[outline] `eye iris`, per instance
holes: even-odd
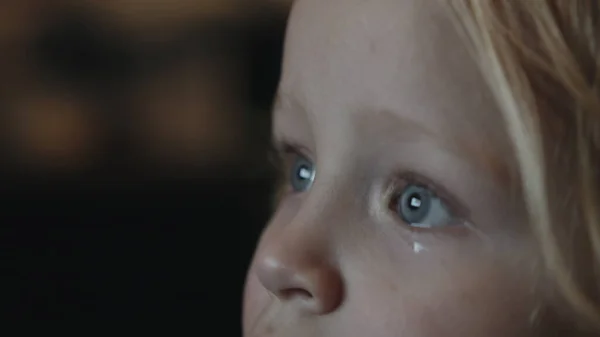
[[[292,169],[291,184],[295,192],[301,192],[305,191],[309,189],[314,179],[315,173],[313,166],[309,161],[304,158],[300,157],[296,159]]]
[[[400,196],[399,205],[397,206],[397,210],[402,219],[409,224],[419,224],[425,220],[426,220],[429,214],[431,203],[431,193],[425,188],[414,185],[410,185],[404,190]]]

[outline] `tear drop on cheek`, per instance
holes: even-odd
[[[419,254],[427,251],[427,248],[421,244],[417,242],[413,242],[413,251],[415,254]]]

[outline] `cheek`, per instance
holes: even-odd
[[[433,290],[429,292],[424,288],[425,298],[412,298],[408,302],[407,310],[414,310],[407,313],[423,332],[423,336],[432,336],[439,335],[444,331],[453,331],[452,336],[518,336],[529,335],[529,316],[532,306],[531,298],[526,287],[522,287],[503,277],[481,277],[486,270],[471,270],[469,275],[460,276],[448,281],[453,287],[437,282],[422,285]]]
[[[530,280],[505,265],[492,263],[492,260],[480,259],[454,261],[451,257],[446,256],[443,263],[441,258],[431,256],[412,263],[405,261],[401,268],[390,265],[385,273],[374,273],[357,276],[352,293],[356,295],[348,304],[349,316],[348,326],[361,327],[374,336],[385,336],[393,332],[412,337],[431,337],[435,336],[462,337],[487,336],[485,337],[530,336],[531,332],[529,319],[534,307]],[[380,331],[376,335],[371,331]],[[361,319],[363,324],[357,323]]]

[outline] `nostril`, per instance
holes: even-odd
[[[285,289],[280,291],[280,297],[287,300],[294,298],[294,297],[303,299],[304,300],[309,300],[313,298],[313,295],[308,291],[304,289],[300,288],[288,288],[290,289]]]

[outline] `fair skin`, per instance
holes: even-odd
[[[274,117],[274,138],[277,145],[284,148],[287,174],[286,192],[260,241],[246,283],[243,324],[245,336],[450,337],[484,337],[531,336],[536,333],[535,317],[542,300],[538,291],[538,258],[514,175],[515,162],[502,117],[476,65],[444,9],[434,0],[300,0],[295,3],[288,28],[283,71]]]

